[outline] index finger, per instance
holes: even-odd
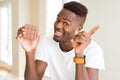
[[[91,36],[99,29],[99,25],[96,26],[89,31],[88,35]]]

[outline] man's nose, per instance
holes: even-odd
[[[55,24],[55,27],[61,29],[62,27],[62,22],[59,22]]]

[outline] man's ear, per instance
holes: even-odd
[[[82,26],[78,26],[75,32],[75,35],[79,33],[82,29],[83,27]]]
[[[78,31],[81,31],[83,27],[83,26],[80,25],[78,28]]]

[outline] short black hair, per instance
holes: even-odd
[[[81,17],[82,17],[86,18],[88,11],[86,7],[82,4],[78,2],[74,1],[70,1],[72,2],[68,2],[64,4],[63,8],[69,10],[78,15]]]

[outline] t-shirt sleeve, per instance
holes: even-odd
[[[46,36],[43,36],[39,42],[36,50],[35,56],[35,60],[41,60],[47,62],[46,53],[47,53],[46,50],[46,46],[47,42],[46,44],[47,40],[46,42],[47,38]]]
[[[101,48],[100,49],[100,45],[99,47],[96,43],[92,43],[94,44],[90,47],[89,48],[89,49],[86,54],[86,62],[85,66],[87,67],[99,69],[104,69],[102,70],[106,69],[104,67],[104,63],[103,52]]]

